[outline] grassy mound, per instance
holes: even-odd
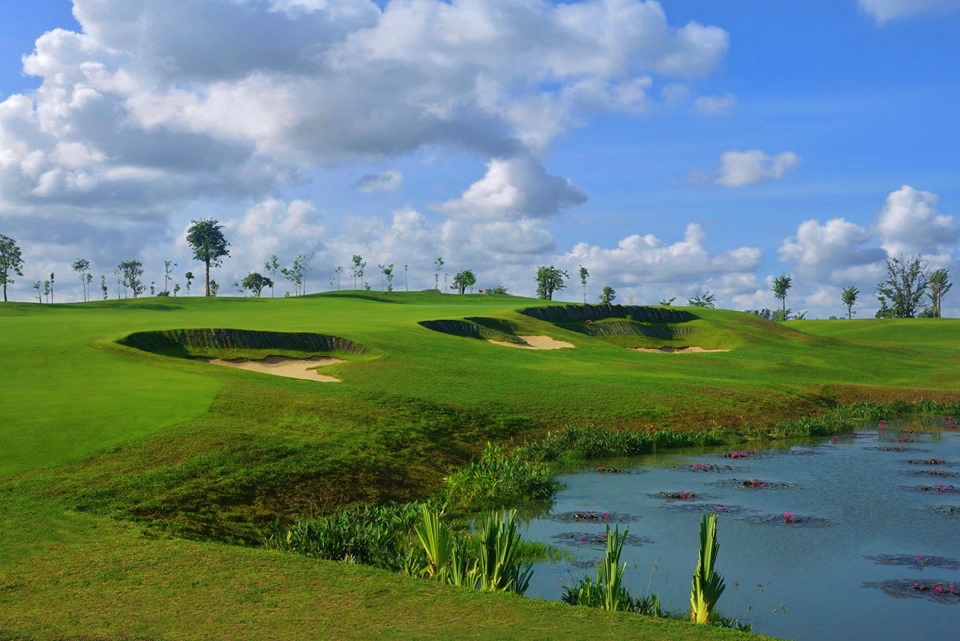
[[[190,358],[256,358],[265,355],[289,355],[342,353],[365,354],[368,350],[363,346],[348,339],[321,334],[301,332],[277,332],[228,329],[180,329],[158,331],[136,332],[118,340],[119,344],[162,355]]]

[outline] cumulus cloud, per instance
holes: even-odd
[[[878,23],[882,23],[899,18],[908,18],[919,14],[955,10],[960,8],[960,0],[858,0],[860,9],[875,19]]]
[[[728,187],[740,187],[780,178],[798,166],[800,161],[799,157],[793,152],[782,152],[774,156],[770,156],[758,150],[742,151],[729,151],[722,154],[716,183]]]
[[[586,202],[588,196],[568,179],[548,174],[542,164],[532,158],[525,156],[505,159],[493,159],[487,165],[487,170],[484,177],[474,183],[457,199],[438,204],[437,209],[454,217],[492,220],[549,217],[568,207]]]
[[[821,225],[817,220],[807,220],[799,225],[796,236],[787,238],[781,246],[779,252],[782,260],[796,262],[799,267],[809,273],[827,274],[835,270],[878,262],[885,259],[886,253],[883,249],[863,247],[872,240],[873,235],[869,229],[847,221],[842,218],[835,218]]]
[[[906,185],[888,195],[884,205],[877,218],[877,229],[883,240],[883,247],[891,254],[902,253],[929,253],[938,251],[942,247],[954,244],[960,237],[960,221],[938,211],[939,198],[931,192],[918,190]]]
[[[397,170],[389,170],[384,172],[373,174],[366,174],[359,179],[353,186],[363,193],[379,192],[388,192],[397,191],[401,189],[403,185],[403,177],[401,172]]]
[[[683,239],[669,245],[652,234],[642,235],[634,234],[619,241],[616,247],[610,249],[579,242],[563,259],[570,265],[584,265],[593,273],[612,282],[628,286],[651,282],[662,283],[677,283],[703,280],[707,277],[725,272],[736,273],[746,273],[755,270],[761,257],[760,249],[745,247],[711,256],[704,246],[705,234],[699,225],[691,224],[686,227]]]
[[[693,112],[703,115],[727,115],[732,112],[736,104],[736,98],[732,93],[728,93],[721,96],[701,96],[695,99],[693,105]]]

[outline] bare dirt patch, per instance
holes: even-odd
[[[724,349],[706,349],[694,346],[685,346],[681,347],[671,347],[649,348],[633,348],[633,351],[652,353],[710,353],[727,352],[730,350]]]
[[[213,364],[284,377],[321,382],[340,382],[340,380],[332,376],[318,373],[317,368],[332,364],[345,362],[341,359],[326,357],[314,357],[307,359],[295,359],[271,356],[261,360],[254,360],[242,359],[232,360],[212,359],[208,361]]]
[[[521,349],[548,350],[575,348],[573,344],[546,336],[517,336],[527,344],[512,343],[504,341],[490,340],[488,342],[498,345]]]

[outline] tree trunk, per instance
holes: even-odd
[[[3,292],[4,302],[8,302],[7,299],[7,284],[6,279],[4,279],[3,286]]]
[[[205,261],[205,296],[208,297],[210,296],[210,277],[209,273],[210,269],[210,263],[209,259]]]

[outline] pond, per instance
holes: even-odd
[[[718,610],[753,624],[753,631],[794,640],[836,639],[882,641],[923,637],[935,639],[956,638],[960,601],[960,436],[953,418],[887,422],[851,434],[804,443],[781,444],[771,449],[674,451],[634,459],[610,461],[558,478],[566,485],[548,514],[529,521],[525,537],[558,544],[575,555],[576,561],[537,564],[528,596],[559,600],[563,588],[585,574],[594,576],[593,560],[602,558],[605,522],[630,528],[622,560],[628,563],[627,584],[634,597],[655,591],[669,610],[688,610],[691,575],[697,560],[699,520],[704,512],[717,513],[720,550],[716,568],[728,584]]]

